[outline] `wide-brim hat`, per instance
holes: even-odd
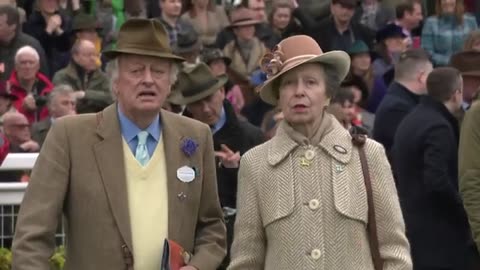
[[[230,24],[228,27],[232,28],[236,27],[254,25],[259,24],[262,22],[259,20],[255,19],[255,15],[252,10],[249,9],[245,7],[239,6],[241,7],[236,8],[231,11],[230,18]]]
[[[408,36],[403,32],[403,28],[393,23],[390,23],[376,33],[376,40],[377,42],[381,42],[387,39],[387,38],[398,37],[404,38]]]
[[[467,76],[480,77],[480,52],[471,50],[473,51],[465,51],[457,53],[452,56],[450,60],[450,66],[451,66],[459,70],[463,76]]]
[[[363,41],[361,40],[357,40],[345,51],[351,56],[359,54],[371,54],[370,49],[367,44]]]
[[[173,52],[176,54],[188,53],[197,51],[201,51],[202,47],[202,43],[198,35],[198,34],[193,27],[190,28],[190,27],[185,30],[177,34],[177,41],[173,46]]]
[[[226,84],[228,79],[227,75],[222,75],[217,77],[213,75],[209,67],[204,63],[200,63],[192,67],[186,67],[179,73],[177,81],[173,88],[171,93],[168,98],[167,101],[173,104],[180,105],[185,105],[193,103],[203,99],[213,94]]]
[[[350,57],[345,51],[332,51],[324,53],[316,41],[310,37],[305,35],[296,35],[283,40],[275,47],[271,53],[266,53],[261,62],[262,69],[267,75],[267,79],[260,90],[260,97],[266,102],[272,105],[276,105],[278,101],[278,89],[274,89],[275,82],[284,74],[290,70],[304,64],[311,63],[316,63],[321,64],[333,69],[338,76],[339,80],[342,81],[348,73],[350,68]]]
[[[92,16],[88,14],[82,13],[80,13],[75,16],[73,20],[72,30],[75,31],[79,31],[91,29],[95,29],[97,31],[101,31],[102,29],[101,25],[97,23],[96,19]]]
[[[213,61],[218,59],[222,59],[225,63],[226,66],[229,66],[231,62],[231,58],[227,57],[223,52],[223,51],[217,48],[209,48],[202,51],[200,59],[201,61],[207,64],[209,64]]]
[[[163,25],[157,19],[146,19],[134,18],[126,21],[119,30],[117,41],[116,48],[103,52],[103,55],[110,60],[115,58],[121,54],[132,54],[136,55],[149,56],[177,61],[184,61],[184,58],[174,55],[170,46],[170,41],[167,33]]]

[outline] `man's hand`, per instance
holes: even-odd
[[[187,266],[181,267],[180,270],[199,270],[197,268],[189,265]]]
[[[296,1],[298,0],[291,0],[290,3],[294,9],[298,8],[299,6],[298,2]]]
[[[30,140],[20,145],[20,149],[21,147],[24,151],[31,152],[38,152],[40,148],[38,143],[32,140]]]
[[[221,146],[222,150],[221,151],[217,151],[215,152],[215,156],[220,158],[220,161],[222,165],[226,168],[238,168],[239,166],[240,159],[241,157],[239,152],[238,151],[234,153],[231,149],[229,149],[226,145],[222,144]]]
[[[37,108],[33,95],[29,94],[24,98],[23,105],[24,108],[29,111],[35,111]]]

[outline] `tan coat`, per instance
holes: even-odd
[[[207,25],[203,25],[198,17],[192,17],[191,13],[187,11],[181,17],[187,21],[193,26],[195,30],[199,35],[203,45],[207,46],[211,46],[215,45],[216,39],[219,32],[229,25],[229,21],[227,16],[225,12],[225,8],[221,6],[216,6],[214,11],[207,10]]]
[[[225,46],[224,51],[224,55],[232,59],[231,63],[229,67],[240,74],[246,78],[248,78],[250,74],[254,71],[259,68],[260,62],[263,56],[267,50],[263,44],[258,38],[254,38],[254,45],[251,51],[249,60],[245,62],[235,41],[232,41]]]
[[[327,131],[317,147],[312,148],[316,152],[312,162],[308,167],[300,165],[300,159],[306,150],[287,135],[284,122],[280,125],[276,136],[269,141],[247,152],[242,158],[239,175],[238,202],[239,207],[235,227],[235,237],[232,249],[232,261],[228,270],[290,270],[294,269],[311,270],[323,269],[334,270],[373,270],[366,227],[368,218],[368,211],[365,187],[358,152],[352,145],[350,135],[336,120],[332,120],[331,128]],[[409,246],[405,233],[405,227],[391,171],[383,148],[376,142],[368,140],[365,147],[370,167],[376,212],[380,250],[381,255],[385,261],[383,270],[412,270]]]
[[[61,213],[65,214],[68,229],[66,270],[85,270],[89,269],[114,270],[127,269],[124,257],[129,249],[133,253],[131,232],[128,208],[125,169],[122,148],[122,139],[116,106],[112,105],[103,110],[103,117],[99,120],[93,113],[58,119],[51,128],[35,166],[20,211],[13,246],[13,269],[24,270],[50,270],[48,260],[54,249],[54,235]],[[169,238],[177,242],[187,250],[194,253],[190,263],[202,270],[215,270],[221,262],[225,254],[225,227],[218,199],[213,150],[212,136],[207,125],[167,112],[161,111],[162,139],[168,157],[167,161],[168,189],[168,230]],[[199,176],[188,184],[177,180],[176,170],[185,165],[199,168]],[[194,155],[189,158],[179,150],[183,138],[192,138],[198,142],[198,148]]]

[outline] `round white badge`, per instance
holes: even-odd
[[[177,178],[181,181],[187,183],[193,181],[195,177],[195,172],[192,168],[187,166],[183,166],[177,170]]]

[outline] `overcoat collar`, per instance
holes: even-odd
[[[325,117],[332,117],[332,128],[325,134],[323,138],[317,146],[325,152],[329,156],[341,163],[346,164],[350,161],[351,157],[352,147],[351,137],[348,131],[343,127],[338,122],[331,114],[325,114]],[[286,133],[283,125],[287,125],[283,121],[278,128],[276,135],[271,140],[269,143],[267,159],[270,166],[275,166],[285,159],[288,155],[300,145],[296,142]]]
[[[119,230],[129,250],[133,250],[131,232],[130,218],[128,208],[128,200],[122,138],[117,111],[116,103],[106,108],[104,111],[97,114],[97,133],[101,140],[94,147],[95,156],[112,212]],[[176,180],[176,170],[187,162],[187,156],[180,154],[180,143],[183,138],[182,131],[177,128],[173,114],[163,110],[160,114],[160,120],[162,123],[162,134],[161,141],[164,145],[165,153],[168,153],[168,159],[166,159],[168,199],[168,230],[169,238],[175,239],[179,237],[183,218],[177,211],[182,207],[181,202],[178,198],[178,194],[182,194],[185,188],[182,186],[180,181]]]

